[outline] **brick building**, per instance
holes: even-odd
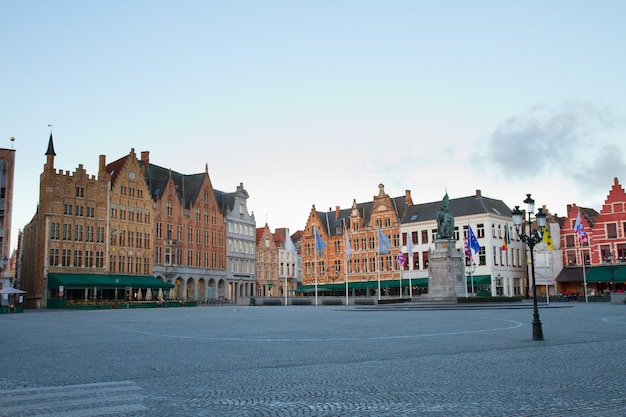
[[[563,262],[565,266],[557,278],[559,289],[563,292],[585,295],[584,288],[586,282],[587,288],[587,295],[607,294],[615,291],[623,291],[626,280],[626,193],[616,177],[599,213],[595,209],[580,207],[574,204],[567,206],[567,215],[561,231],[561,242],[563,249]],[[579,233],[576,228],[579,218],[587,240],[579,238]]]
[[[153,202],[154,232],[154,244],[153,275],[175,286],[169,293],[170,299],[200,301],[229,297],[226,275],[226,223],[217,201],[206,165],[205,172],[187,175],[150,163],[149,152],[145,151],[141,153],[141,163]]]
[[[302,286],[299,290],[310,295],[316,291],[320,294],[329,294],[335,291],[345,290],[346,270],[350,289],[353,295],[391,295],[399,292],[400,271],[395,260],[400,244],[400,222],[412,202],[409,189],[403,196],[393,198],[385,193],[384,185],[380,183],[378,193],[370,202],[358,203],[354,200],[350,208],[342,209],[338,206],[333,210],[326,212],[318,211],[314,205],[311,210],[302,237],[301,249],[302,255]],[[390,240],[391,246],[389,253],[379,253],[379,231]],[[319,235],[326,249],[319,251],[316,242],[316,231]],[[346,257],[346,239],[350,241],[351,255]]]
[[[9,267],[9,258],[11,258],[10,248],[11,242],[12,212],[15,157],[15,149],[0,148],[0,288],[8,287],[12,285],[11,279],[14,275]],[[11,141],[15,141],[12,136]]]

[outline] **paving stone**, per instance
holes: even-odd
[[[322,306],[186,308],[88,311],[35,311],[1,316],[3,367],[0,376],[0,416],[363,416],[623,416],[626,412],[626,373],[621,365],[626,336],[626,305],[574,302],[542,305],[540,311],[545,341],[532,341],[532,311],[529,303],[480,307],[406,304],[401,306]]]

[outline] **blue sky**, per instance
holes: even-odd
[[[0,3],[0,36],[2,40],[0,146],[16,149],[13,237],[35,214],[50,125],[54,133],[57,169],[74,171],[80,163],[95,176],[100,153],[110,162],[129,153],[149,150],[152,163],[186,173],[203,172],[207,163],[214,188],[232,192],[241,181],[250,194],[249,209],[255,213],[258,226],[304,228],[313,203],[320,210],[371,200],[382,182],[388,195],[400,196],[409,188],[416,203],[442,200],[446,188],[451,198],[473,195],[478,188],[486,196],[503,200],[511,207],[522,203],[526,193],[532,193],[538,203],[563,216],[569,203],[600,209],[615,177],[626,184],[625,139],[626,128],[625,3],[614,1],[351,1],[42,1],[4,1]]]

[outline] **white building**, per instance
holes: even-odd
[[[454,235],[457,250],[464,251],[464,243],[470,227],[480,243],[480,251],[472,256],[466,258],[467,295],[487,295],[511,297],[525,295],[526,264],[524,250],[512,222],[511,210],[503,201],[484,197],[478,189],[474,196],[463,197],[449,200],[449,209],[454,218],[455,224]],[[403,273],[403,279],[414,279],[414,287],[427,287],[429,252],[434,249],[434,241],[437,231],[436,215],[441,208],[441,201],[411,205],[401,223],[402,251],[408,255],[407,237],[411,236],[414,246],[413,255]],[[505,249],[503,245],[506,239],[508,230],[509,241]]]

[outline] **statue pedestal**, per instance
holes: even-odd
[[[456,250],[456,241],[449,239],[437,239],[435,242],[435,250],[430,252],[429,257],[429,268],[428,293],[421,297],[431,301],[438,301],[457,302],[457,297],[466,296],[466,286],[464,278],[463,255],[460,250]]]

